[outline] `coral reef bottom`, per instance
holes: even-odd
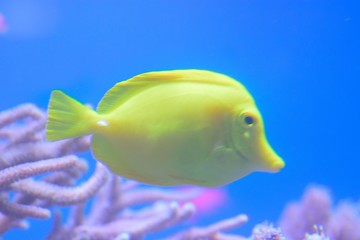
[[[152,234],[172,228],[189,219],[197,211],[195,201],[209,190],[196,188],[178,189],[173,190],[151,187],[145,187],[139,183],[129,180],[125,180],[111,173],[105,166],[98,162],[95,170],[89,178],[84,180],[82,175],[88,171],[88,163],[77,155],[90,149],[90,137],[84,137],[48,143],[44,138],[46,113],[32,104],[24,104],[0,113],[0,233],[4,235],[13,228],[25,229],[30,227],[27,218],[48,220],[53,213],[54,219],[53,228],[49,230],[48,240],[86,239],[91,240],[107,240],[112,239],[123,240],[151,238]],[[290,203],[286,206],[278,223],[271,224],[263,223],[255,226],[251,236],[241,236],[229,233],[227,231],[240,227],[247,222],[247,215],[242,214],[202,227],[195,227],[172,233],[164,239],[177,240],[207,239],[222,240],[280,240],[284,239],[295,240],[324,240],[328,239],[339,240],[360,240],[360,228],[359,205],[354,203],[342,202],[334,206],[328,188],[313,185],[307,188],[301,200]],[[57,210],[63,207],[71,208],[71,213],[64,222],[61,211]],[[84,207],[88,204],[92,205],[90,211],[85,211]]]

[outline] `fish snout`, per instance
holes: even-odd
[[[275,173],[280,171],[281,169],[285,167],[285,163],[282,158],[278,157],[275,158],[271,160],[270,161],[269,168],[269,172]]]
[[[283,160],[272,148],[269,144],[265,137],[260,143],[260,147],[259,152],[260,155],[259,158],[263,165],[265,171],[268,172],[274,173],[278,172],[285,166],[285,162]]]

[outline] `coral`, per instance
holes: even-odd
[[[333,207],[333,201],[331,197],[330,192],[327,188],[320,186],[309,186],[306,190],[300,202],[293,202],[288,204],[285,208],[279,223],[279,225],[287,239],[294,240],[302,239],[313,240],[356,240],[360,239],[360,210],[359,205],[349,202],[343,202]]]
[[[266,224],[262,224],[255,226],[255,228],[253,230],[253,234],[250,240],[258,240],[262,239],[271,240],[285,240],[285,238],[280,229],[281,228],[274,228],[271,224],[269,225],[265,223]]]
[[[224,201],[224,192],[193,187],[179,188],[167,188],[145,187],[139,183],[121,178],[111,173],[102,163],[97,162],[95,172],[80,184],[76,183],[88,169],[87,162],[79,158],[76,154],[88,151],[90,146],[90,137],[84,137],[55,142],[48,142],[44,140],[46,113],[31,104],[25,104],[0,113],[0,235],[13,228],[28,228],[27,218],[48,219],[52,213],[50,209],[55,206],[70,206],[71,213],[63,224],[61,211],[55,211],[53,228],[46,239],[51,240],[84,239],[93,240],[112,239],[123,240],[130,239],[134,240],[143,238],[179,225],[195,214],[197,205],[202,212],[201,205],[205,204],[207,210]],[[326,187],[308,187],[300,202],[290,203],[285,209],[278,227],[265,223],[255,226],[250,237],[245,237],[224,232],[239,227],[247,222],[248,217],[243,214],[205,226],[169,232],[166,239],[175,240],[209,239],[216,240],[327,240],[360,240],[360,227],[359,206],[353,203],[343,202],[334,208],[330,194]],[[84,210],[87,206],[91,207],[89,212]]]
[[[327,223],[327,227],[325,231],[331,239],[338,240],[356,240],[360,239],[360,205],[358,204],[347,201],[343,201],[337,205],[332,216]]]
[[[319,227],[316,225],[313,226],[314,229],[314,233],[311,234],[307,233],[305,235],[305,240],[330,240],[330,238],[325,234],[322,226]]]
[[[121,185],[119,177],[112,175],[110,180],[97,195],[93,203],[89,214],[84,216],[83,209],[84,205],[78,205],[72,208],[72,213],[67,222],[63,227],[61,224],[61,213],[56,214],[54,228],[47,239],[51,240],[74,239],[84,238],[87,239],[141,239],[145,236],[171,227],[187,219],[193,215],[195,211],[195,206],[189,201],[200,193],[197,189],[185,191],[173,190],[162,190],[154,188],[134,188],[137,184],[131,181],[126,181]],[[245,223],[248,219],[244,214],[237,217],[220,222],[204,228],[193,228],[170,236],[165,239],[203,239],[220,233],[217,232],[237,227]],[[143,205],[149,202],[153,204],[137,210],[130,208],[136,205]]]
[[[1,12],[0,13],[0,33],[2,33],[6,32],[8,28],[7,25],[5,18]]]
[[[93,196],[97,191],[105,182],[108,176],[108,172],[106,168],[100,164],[98,164],[95,172],[90,179],[81,185],[75,186],[75,181],[87,170],[87,166],[86,162],[71,154],[85,151],[89,149],[89,138],[81,138],[53,143],[44,142],[44,130],[46,118],[46,114],[35,106],[31,104],[25,104],[0,113],[0,187],[1,191],[0,202],[0,233],[3,233],[13,227],[27,228],[27,223],[23,220],[27,217],[45,219],[50,217],[50,212],[48,208],[53,205],[70,205],[84,202]]]
[[[89,138],[85,137],[55,142],[48,142],[44,140],[46,113],[31,104],[25,104],[0,113],[0,186],[1,190],[0,207],[0,232],[3,233],[14,227],[27,228],[26,218],[49,218],[51,213],[49,207],[57,205],[71,206],[71,214],[66,224],[62,225],[61,212],[55,212],[55,221],[54,226],[47,239],[130,239],[140,239],[146,235],[169,228],[191,217],[196,209],[190,200],[199,197],[200,192],[198,188],[167,190],[153,188],[141,188],[137,182],[129,181],[120,184],[120,178],[110,173],[101,163],[97,163],[96,170],[90,178],[80,185],[75,183],[87,169],[87,163],[73,154],[89,150]],[[221,232],[244,224],[247,220],[247,215],[240,215],[233,218],[227,219],[206,227],[189,229],[172,235],[168,239],[224,239],[232,237]],[[89,214],[85,215],[83,210],[85,205],[90,200],[93,204]],[[133,205],[140,205],[149,202],[153,203],[138,210],[133,209]],[[236,235],[237,239],[245,239]],[[91,198],[96,194],[95,200]]]
[[[286,236],[292,239],[301,239],[304,237],[304,233],[314,231],[313,227],[315,224],[325,226],[328,220],[331,215],[331,211],[332,201],[329,193],[326,188],[314,187],[309,187],[305,192],[300,202],[289,203],[286,207],[282,215],[279,225]]]

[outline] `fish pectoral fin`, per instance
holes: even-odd
[[[231,148],[224,146],[218,146],[212,151],[211,155],[211,159],[218,162],[222,162],[226,160],[227,159],[236,159],[236,154]]]

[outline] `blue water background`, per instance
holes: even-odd
[[[296,1],[224,0],[203,0],[183,1],[179,0],[83,1],[56,0],[40,1],[10,1],[0,0],[0,11],[8,21],[9,31],[0,35],[0,111],[30,101],[45,109],[51,90],[60,89],[83,102],[96,104],[107,90],[117,82],[146,71],[190,68],[209,69],[227,74],[241,81],[253,95],[264,118],[268,138],[273,147],[284,159],[287,165],[280,174],[256,173],[227,186],[231,201],[206,219],[201,219],[200,224],[208,223],[241,213],[249,213],[250,221],[245,227],[235,231],[248,235],[252,226],[265,220],[276,221],[286,202],[299,198],[309,182],[330,186],[335,199],[349,198],[356,200],[360,194],[359,154],[360,116],[359,98],[360,66],[359,1],[311,0]],[[20,239],[29,233],[35,239],[43,239],[52,222],[31,221],[32,226],[29,231],[15,230],[6,235],[5,239]]]

